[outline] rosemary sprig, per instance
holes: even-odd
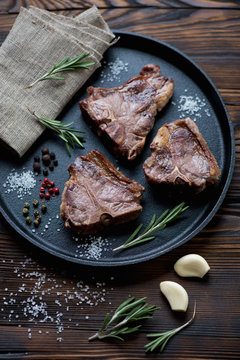
[[[179,327],[162,333],[158,333],[148,334],[147,337],[152,338],[156,338],[144,346],[147,349],[144,351],[148,352],[152,352],[160,348],[160,352],[162,352],[170,339],[184,328],[186,327],[194,320],[196,312],[196,304],[195,302],[193,314],[190,320],[186,322],[186,323]]]
[[[113,338],[123,341],[122,335],[129,334],[138,331],[141,325],[131,326],[128,325],[133,322],[137,322],[146,319],[151,318],[155,310],[160,309],[154,305],[149,306],[145,301],[146,297],[136,300],[133,296],[124,301],[115,311],[111,318],[110,313],[107,313],[103,322],[102,326],[98,332],[89,338],[89,341],[96,339],[100,339]]]
[[[55,74],[66,71],[72,71],[81,68],[89,69],[89,67],[95,64],[94,62],[90,61],[82,61],[85,57],[90,56],[88,52],[80,55],[72,59],[69,58],[71,57],[66,57],[58,63],[53,65],[52,69],[48,72],[43,75],[26,87],[23,89],[27,89],[32,87],[38,83],[38,82],[46,80],[65,80],[65,78],[64,77],[56,76],[52,76]]]
[[[75,148],[75,144],[76,144],[82,148],[84,148],[83,144],[81,143],[85,142],[84,138],[83,137],[79,135],[79,133],[83,133],[85,132],[75,129],[69,127],[73,124],[73,122],[66,124],[65,124],[58,120],[54,120],[43,117],[38,115],[34,112],[28,108],[29,112],[44,126],[49,129],[55,132],[65,143],[69,156],[71,156],[71,153],[69,145],[73,148]]]
[[[116,251],[121,249],[125,249],[139,244],[145,242],[152,240],[156,237],[152,235],[161,230],[165,228],[168,224],[174,220],[182,213],[187,209],[188,209],[188,205],[186,207],[184,202],[183,202],[181,203],[175,207],[169,212],[169,209],[164,212],[158,219],[156,219],[156,215],[154,214],[150,222],[144,231],[138,236],[137,236],[143,225],[144,224],[140,224],[131,235],[124,244],[118,247],[113,249],[113,251]]]

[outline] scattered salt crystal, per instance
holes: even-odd
[[[101,81],[101,83],[104,83],[106,81],[111,82],[116,81],[120,81],[122,72],[128,72],[128,64],[127,62],[123,62],[120,58],[117,57],[116,59],[107,63],[105,60],[103,63],[103,69],[100,75]]]
[[[57,300],[55,300],[55,304],[56,304],[61,307],[63,305]]]
[[[31,191],[36,185],[36,179],[34,178],[34,174],[31,170],[24,171],[20,173],[16,172],[15,169],[12,169],[5,182],[3,185],[5,189],[5,193],[8,194],[14,191],[16,191],[17,195],[18,198],[22,200],[25,195],[31,195]]]
[[[20,281],[16,292],[14,292],[8,287],[6,291],[5,296],[0,299],[0,306],[2,319],[5,319],[10,322],[15,322],[19,328],[24,320],[32,327],[43,323],[50,327],[55,328],[56,335],[62,333],[67,326],[65,323],[67,320],[66,313],[78,306],[83,310],[82,305],[89,306],[96,306],[106,301],[107,292],[104,287],[107,283],[103,282],[98,282],[94,285],[90,286],[78,278],[78,275],[74,276],[72,280],[59,279],[58,274],[54,274],[54,268],[49,269],[48,275],[44,272],[48,269],[39,265],[33,260],[24,256],[24,261],[17,262],[12,271]],[[33,336],[32,329],[29,327],[27,331],[29,341]],[[63,312],[58,311],[50,305],[55,302]],[[77,318],[69,318],[74,327]],[[63,337],[56,336],[57,341],[62,341]],[[68,289],[63,288],[63,284],[68,285]],[[38,334],[42,333],[42,330],[38,330]],[[65,272],[60,273],[65,277]],[[86,315],[86,320],[90,317]],[[78,321],[75,326],[79,326]],[[18,315],[15,313],[17,308]],[[15,302],[18,306],[16,309]],[[48,334],[49,330],[44,333]]]
[[[179,118],[184,118],[188,116],[191,116],[194,121],[196,121],[196,118],[201,118],[202,116],[201,111],[206,105],[206,101],[205,99],[201,99],[197,94],[193,95],[181,95],[178,100],[177,102],[172,101],[172,105],[177,105],[177,109],[180,113]],[[211,116],[209,109],[205,108],[204,111],[207,116]],[[187,93],[188,89],[183,90]]]
[[[207,116],[210,117],[211,115],[209,109],[206,109],[204,110]]]
[[[75,257],[83,257],[89,259],[93,259],[97,260],[101,258],[104,252],[111,246],[111,242],[107,239],[103,238],[99,235],[98,237],[90,235],[89,237],[84,240],[84,243],[81,238],[74,237],[73,239],[77,242],[81,241],[76,250]]]

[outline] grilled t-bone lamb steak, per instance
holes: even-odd
[[[141,198],[144,191],[144,187],[135,181],[128,178],[116,169],[111,162],[104,157],[98,150],[93,150],[85,156],[78,156],[75,160],[73,164],[69,165],[68,169],[71,176],[69,180],[65,184],[64,190],[62,194],[62,201],[60,209],[60,214],[65,222],[65,227],[82,234],[93,234],[107,225],[124,223],[134,219],[139,216],[142,210],[140,203]]]
[[[86,114],[90,120],[90,124],[97,128],[98,135],[107,135],[111,140],[115,154],[125,157],[129,160],[133,160],[142,150],[145,143],[146,137],[153,127],[155,119],[155,115],[167,104],[173,93],[174,85],[173,79],[162,76],[158,65],[148,64],[143,67],[139,75],[130,79],[121,86],[108,89],[102,88],[88,87],[87,91],[90,96],[79,103],[80,108],[84,114]]]
[[[205,189],[207,185],[216,183],[221,173],[215,158],[209,149],[207,144],[194,121],[189,118],[174,121],[166,124],[161,127],[150,146],[152,154],[143,164],[143,167],[148,183],[164,184],[183,185],[191,188],[197,193]]]

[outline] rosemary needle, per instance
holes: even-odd
[[[110,313],[107,313],[103,322],[103,324],[99,331],[95,334],[93,336],[89,337],[89,341],[96,339],[100,339],[100,340],[108,338],[114,338],[119,340],[124,341],[122,336],[138,331],[141,325],[129,326],[129,324],[133,322],[137,322],[146,319],[151,318],[155,310],[160,309],[154,305],[149,306],[146,302],[146,296],[136,301],[134,297],[131,297],[124,301],[115,311],[111,318]]]
[[[83,137],[78,134],[84,132],[70,127],[73,123],[73,122],[66,124],[65,124],[58,120],[54,120],[43,117],[38,115],[34,112],[28,108],[29,112],[44,126],[49,129],[55,132],[65,143],[69,156],[71,156],[71,153],[69,145],[73,148],[75,148],[75,144],[76,144],[82,148],[84,148],[83,144],[81,144],[85,141]]]
[[[69,58],[71,57],[66,57],[58,63],[53,65],[52,69],[40,77],[29,85],[24,88],[24,89],[28,89],[32,87],[38,83],[38,82],[46,80],[65,80],[65,78],[64,77],[56,76],[52,76],[55,74],[66,71],[71,71],[75,70],[79,68],[89,69],[89,67],[95,64],[94,62],[90,61],[82,61],[85,57],[90,56],[88,52],[80,55],[72,59]]]
[[[193,314],[191,318],[191,319],[181,326],[177,328],[161,333],[157,333],[149,334],[146,336],[150,338],[155,338],[155,339],[151,341],[151,342],[145,345],[146,350],[144,351],[149,352],[151,352],[156,350],[160,348],[160,352],[162,352],[170,339],[184,328],[186,327],[194,320],[196,312],[196,303],[195,301]]]
[[[186,207],[184,202],[182,202],[171,210],[172,211],[166,210],[156,221],[156,215],[154,214],[150,222],[143,232],[139,235],[138,235],[143,225],[144,224],[140,224],[124,244],[112,250],[115,251],[128,248],[139,244],[145,242],[149,241],[155,238],[154,234],[159,231],[165,228],[168,224],[174,220],[182,213],[187,209],[188,209],[188,205]]]

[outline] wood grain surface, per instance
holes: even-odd
[[[11,13],[18,12],[21,6],[27,7],[30,6],[34,6],[45,9],[50,10],[77,9],[83,9],[90,6],[95,5],[99,8],[125,8],[148,7],[171,8],[213,8],[211,9],[220,8],[231,8],[238,9],[240,6],[239,1],[224,0],[220,1],[199,0],[166,0],[112,0],[92,0],[88,1],[74,0],[3,0],[3,4],[0,11],[5,12]]]
[[[70,16],[77,14],[93,4],[97,5],[111,28],[137,32],[162,40],[173,45],[187,54],[204,69],[218,88],[226,105],[233,123],[236,141],[236,163],[233,178],[227,195],[219,211],[207,227],[188,243],[159,258],[145,263],[118,269],[99,269],[73,265],[55,258],[37,249],[11,231],[4,219],[0,219],[0,359],[100,359],[111,360],[154,358],[175,360],[212,359],[223,359],[227,360],[240,359],[240,178],[240,1],[206,1],[108,0],[85,1],[69,0],[7,0],[0,2],[0,42],[4,40],[11,28],[21,6],[33,5]],[[161,306],[152,319],[146,321],[138,334],[130,336],[124,343],[115,341],[101,342],[97,341],[89,343],[87,339],[100,327],[106,312],[112,311],[129,295],[137,297],[148,296],[149,303]],[[188,253],[197,253],[205,257],[211,266],[211,272],[203,279],[181,279],[173,272],[173,265],[177,259]],[[179,326],[191,316],[194,300],[197,300],[197,316],[193,323],[170,341],[163,353],[145,355],[144,346],[147,342],[146,333],[164,331]],[[174,314],[159,291],[159,282],[165,280],[177,281],[185,287],[190,296],[190,306],[187,314]],[[50,317],[48,321],[41,322],[44,312],[37,318],[30,314],[35,310],[30,305],[34,296],[37,304],[42,304]],[[96,306],[89,303],[95,302]]]

